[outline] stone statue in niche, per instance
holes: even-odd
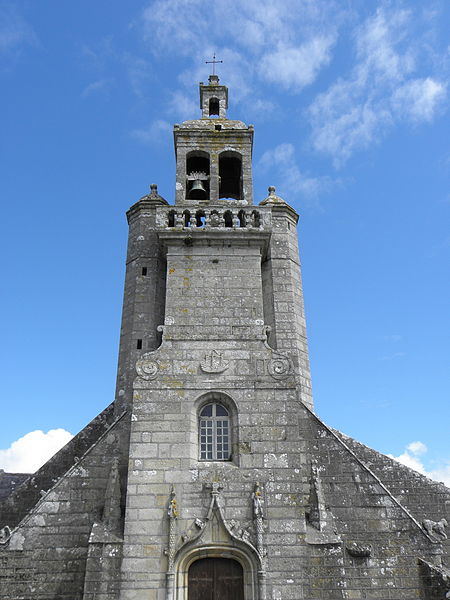
[[[429,536],[434,537],[438,537],[442,539],[447,539],[447,535],[445,529],[448,525],[448,523],[444,517],[440,521],[436,522],[428,519],[424,519],[422,523],[423,528]]]

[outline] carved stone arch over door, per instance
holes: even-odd
[[[174,585],[174,600],[198,600],[197,598],[192,599],[189,594],[189,576],[192,565],[199,561],[207,559],[220,559],[220,561],[233,561],[241,566],[242,574],[242,600],[263,600],[258,591],[258,566],[257,562],[246,550],[232,546],[211,544],[200,547],[191,548],[177,561]],[[240,597],[235,594],[229,599],[224,595],[222,600],[240,600]],[[222,592],[227,593],[225,585]],[[206,596],[203,600],[210,600]],[[216,585],[221,583],[216,581]]]

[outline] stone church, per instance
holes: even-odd
[[[213,74],[207,84],[200,83],[200,117],[174,126],[176,188],[174,205],[159,195],[156,185],[128,210],[129,236],[116,400],[32,476],[0,473],[0,598],[4,600],[442,600],[450,597],[450,545],[445,531],[450,517],[450,490],[338,432],[320,420],[313,409],[296,226],[299,215],[271,186],[267,198],[255,203],[252,188],[253,127],[227,117],[228,91]]]

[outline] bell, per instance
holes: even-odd
[[[207,193],[201,179],[195,179],[191,188],[189,192],[189,199],[199,199],[197,200],[206,199],[207,197]]]

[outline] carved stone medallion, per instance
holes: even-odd
[[[274,379],[282,379],[287,377],[292,374],[293,371],[291,359],[286,355],[277,352],[273,352],[272,357],[267,366],[268,372]]]
[[[139,376],[145,380],[152,380],[156,378],[158,374],[159,367],[157,363],[153,360],[151,354],[145,354],[136,362],[136,370]]]

